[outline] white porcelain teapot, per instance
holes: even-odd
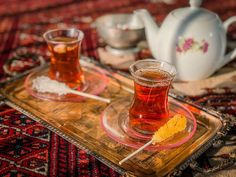
[[[175,65],[178,73],[177,78],[181,80],[191,81],[203,79],[211,75],[218,69],[236,57],[236,49],[225,55],[226,45],[226,33],[229,26],[234,22],[236,22],[236,16],[231,17],[222,23],[218,15],[205,9],[199,7],[203,0],[190,0],[190,7],[177,9],[171,12],[165,19],[160,28],[157,25],[148,11],[144,9],[137,10],[133,13],[144,22],[146,37],[152,54],[156,59],[160,59]]]

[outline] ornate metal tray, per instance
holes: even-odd
[[[101,127],[100,122],[101,112],[107,107],[106,103],[86,99],[80,102],[57,102],[38,99],[28,94],[24,87],[24,77],[7,84],[1,89],[1,93],[6,104],[13,107],[32,118],[80,148],[85,150],[107,165],[123,175],[132,176],[155,176],[176,175],[180,175],[182,170],[184,169],[212,145],[216,139],[220,138],[227,128],[227,124],[222,121],[220,114],[213,111],[205,110],[196,106],[189,102],[183,102],[178,95],[170,94],[170,97],[176,101],[186,106],[196,117],[198,126],[195,134],[192,139],[179,147],[171,149],[152,151],[143,151],[130,160],[120,166],[118,162],[129,154],[135,150],[123,145],[111,139]],[[114,101],[121,98],[133,96],[131,92],[133,83],[131,79],[120,74],[107,69],[103,69],[108,79],[107,86],[100,95],[104,97],[109,98]],[[93,65],[95,64],[84,60],[82,63],[83,66]]]

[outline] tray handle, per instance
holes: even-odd
[[[232,152],[228,154],[222,154],[221,156],[221,160],[219,160],[218,164],[212,167],[206,169],[202,167],[201,168],[199,164],[197,163],[199,162],[194,161],[190,163],[190,168],[195,171],[203,174],[208,174],[213,173],[218,171],[223,170],[234,165],[236,162],[236,150]]]

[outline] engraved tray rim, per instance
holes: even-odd
[[[169,174],[169,175],[173,175],[175,176],[181,174],[182,171],[187,167],[197,158],[204,152],[218,139],[222,137],[227,130],[228,125],[230,124],[226,121],[223,121],[223,117],[226,116],[222,114],[213,110],[201,107],[188,100],[185,100],[180,96],[170,92],[169,96],[177,100],[186,104],[188,104],[202,111],[219,119],[220,120],[222,124],[218,132],[219,133],[214,134],[208,141],[207,143],[203,144],[203,146],[190,155],[185,161],[181,163],[172,170]],[[56,133],[60,136],[81,149],[85,150],[88,154],[90,154],[94,156],[99,160],[104,163],[111,168],[112,168],[122,175],[131,175],[133,174],[119,166],[119,165],[112,162],[104,157],[102,157],[98,154],[89,150],[88,148],[74,140],[73,137],[70,137],[62,132],[57,128],[53,126],[49,123],[44,120],[42,120],[39,116],[35,115],[28,111],[22,108],[8,98],[7,97],[3,91],[3,89],[1,89],[1,93],[4,94],[2,98],[3,102],[19,111],[28,116],[34,120],[40,123],[47,128]],[[108,67],[104,66],[97,62],[89,58],[83,58],[84,62],[89,62],[99,66],[106,70],[114,72],[115,71],[113,70],[112,70]],[[128,79],[130,79],[129,75],[125,73],[121,72],[115,72],[118,76],[124,77]],[[16,79],[12,81],[16,81],[20,78],[16,78]]]

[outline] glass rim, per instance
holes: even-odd
[[[151,82],[159,83],[167,81],[172,81],[176,75],[177,73],[175,66],[165,61],[157,59],[141,59],[143,60],[139,60],[135,62],[129,66],[129,70],[132,76],[136,78],[144,81]],[[159,80],[149,79],[146,78],[141,76],[135,75],[134,70],[133,72],[131,68],[135,66],[133,65],[137,65],[138,63],[142,63],[145,62],[151,62],[160,63],[164,63],[168,65],[173,69],[173,73],[172,74],[169,72],[165,70],[163,70],[169,73],[170,77],[163,79]]]
[[[72,44],[82,41],[84,37],[84,32],[78,29],[74,28],[63,28],[59,29],[60,28],[56,29],[52,29],[47,31],[43,34],[43,37],[46,41],[47,42],[54,44]],[[53,41],[49,39],[48,39],[47,35],[50,33],[56,32],[59,31],[71,31],[73,30],[77,32],[78,32],[78,36],[76,40],[75,38],[74,40],[69,42],[57,41]]]

